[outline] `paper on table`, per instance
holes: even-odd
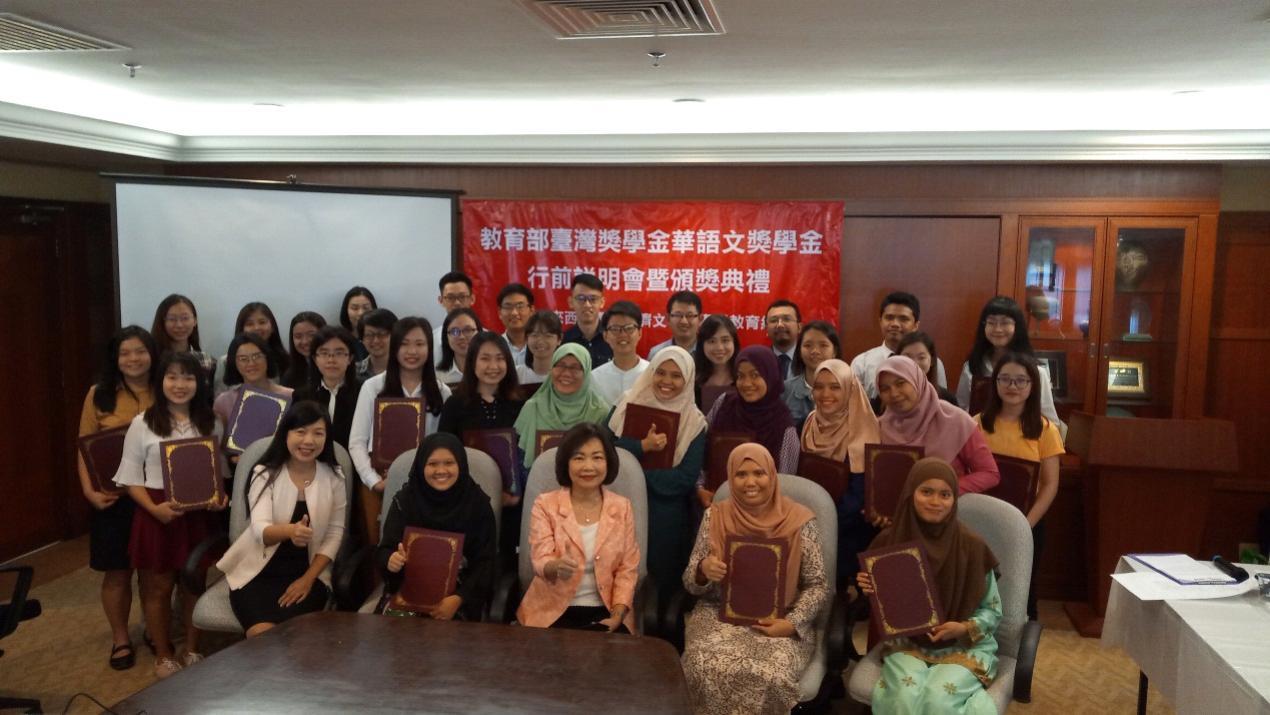
[[[1144,601],[1161,600],[1189,600],[1222,598],[1240,595],[1256,588],[1255,579],[1250,578],[1241,583],[1229,585],[1185,585],[1179,584],[1160,574],[1153,571],[1142,571],[1112,574],[1112,578],[1139,599]]]
[[[1128,554],[1129,558],[1136,560],[1177,583],[1186,585],[1207,584],[1231,584],[1235,579],[1218,569],[1212,562],[1196,560],[1185,554]]]

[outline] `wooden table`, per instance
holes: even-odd
[[[399,618],[337,612],[323,612],[294,618],[261,636],[234,645],[196,665],[133,695],[115,706],[117,712],[182,713],[232,712],[311,713],[339,712],[486,713],[690,713],[686,685],[675,649],[658,638],[477,623],[439,622],[421,618]]]

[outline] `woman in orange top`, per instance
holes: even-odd
[[[132,499],[121,499],[118,491],[99,491],[91,478],[81,455],[77,461],[81,488],[85,497],[94,507],[90,523],[90,568],[102,572],[101,601],[113,634],[113,646],[109,661],[111,667],[120,671],[135,665],[135,655],[127,629],[132,601],[132,571],[128,550],[134,507]],[[153,403],[150,380],[152,366],[158,362],[157,346],[151,334],[139,326],[133,325],[119,330],[110,340],[105,361],[98,382],[89,389],[82,408],[79,436],[130,425],[133,419]],[[112,473],[97,475],[108,488],[112,486]]]
[[[641,553],[635,537],[634,516],[630,500],[602,487],[615,480],[619,465],[611,433],[593,423],[580,423],[566,433],[556,453],[556,478],[562,488],[539,495],[533,505],[529,533],[533,567],[535,575],[518,609],[517,620],[525,626],[570,628],[635,633],[635,624],[631,609]]]

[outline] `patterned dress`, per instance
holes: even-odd
[[[878,715],[897,713],[997,715],[995,704],[985,690],[996,676],[997,666],[995,631],[1002,617],[1001,605],[994,573],[990,570],[986,577],[985,594],[975,612],[967,622],[971,630],[966,638],[939,648],[920,646],[907,639],[891,641],[884,645],[882,675],[872,693],[872,711]]]
[[[717,585],[698,586],[694,578],[699,562],[709,554],[709,526],[712,510],[706,510],[683,580],[687,591],[701,598],[687,617],[683,666],[696,715],[739,715],[787,713],[799,700],[799,681],[816,647],[816,620],[830,602],[832,592],[826,580],[817,522],[814,518],[804,524],[801,531],[802,549],[798,596],[786,618],[796,628],[796,635],[788,638],[772,638],[747,627],[729,624],[719,620],[720,595]]]

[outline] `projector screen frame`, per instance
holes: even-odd
[[[422,197],[448,199],[451,203],[451,270],[462,271],[462,232],[461,197],[467,192],[457,189],[420,189],[404,187],[377,187],[302,183],[289,176],[287,180],[236,179],[125,173],[121,172],[100,172],[98,176],[111,182],[111,250],[113,330],[117,331],[122,325],[122,319],[117,189],[119,184],[140,184],[280,191]]]

